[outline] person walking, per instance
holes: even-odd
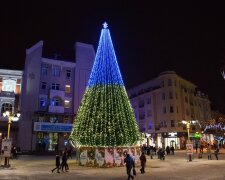
[[[208,161],[209,159],[212,160],[211,153],[211,146],[208,142],[207,149]]]
[[[214,153],[217,160],[218,160],[218,156],[219,150],[218,146],[216,146],[215,149]]]
[[[140,168],[141,173],[145,173],[146,159],[146,157],[144,153],[142,151],[141,157],[140,155],[141,168],[141,170]]]
[[[169,146],[167,146],[166,149],[167,155],[170,155],[170,150],[171,150]]]
[[[63,169],[65,169],[66,173],[69,169],[69,167],[67,163],[67,153],[65,150],[63,153],[61,167],[63,173]]]
[[[55,159],[56,165],[55,163],[56,167],[50,171],[52,171],[52,174],[57,168],[57,173],[61,173],[59,172],[60,166],[60,156],[58,153],[58,156],[57,154]]]
[[[174,150],[175,150],[173,146],[171,146],[170,151],[171,149],[172,155],[174,155]]]
[[[126,180],[130,180],[131,179],[129,178],[134,179],[134,177],[135,176],[131,175],[131,172],[132,168],[135,168],[135,164],[133,158],[129,155],[131,154],[127,154],[125,160],[124,158],[124,163],[126,163],[126,169],[128,177],[128,179]]]

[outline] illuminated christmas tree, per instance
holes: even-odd
[[[98,147],[107,147],[130,146],[134,146],[139,139],[140,135],[132,107],[129,101],[121,75],[118,65],[112,42],[109,29],[106,23],[104,23],[100,38],[99,44],[91,74],[80,106],[75,120],[73,130],[70,136],[72,142],[79,146]]]

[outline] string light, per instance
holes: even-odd
[[[136,121],[133,110],[126,92],[122,78],[117,61],[113,45],[108,27],[104,22],[95,59],[90,78],[75,120],[73,130],[70,136],[71,141],[79,146],[111,147],[122,146],[132,146],[137,144],[137,142],[140,138],[140,133]]]

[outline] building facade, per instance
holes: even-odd
[[[42,53],[43,41],[40,41],[32,47],[26,50],[25,68],[24,69],[21,102],[21,117],[19,123],[19,132],[18,139],[19,145],[22,151],[56,151],[64,149],[68,143],[68,138],[73,126],[73,122],[84,92],[91,70],[94,61],[95,55],[94,49],[92,45],[77,42],[75,45],[75,61],[68,61],[56,59],[51,59],[42,57]]]
[[[22,76],[23,72],[18,70],[16,70],[0,69],[0,148],[1,146],[2,139],[7,138],[8,124],[8,119],[7,117],[3,117],[3,113],[7,111],[8,111],[12,114],[10,115],[17,113],[20,109],[20,102],[21,86]],[[16,141],[16,139],[18,131],[18,122],[13,122],[11,125],[11,130],[10,137],[13,141],[13,145],[17,146]]]
[[[211,119],[211,113],[210,102],[207,96],[199,91],[196,90],[197,86],[190,82],[184,79],[178,75],[173,71],[166,71],[159,74],[156,78],[152,80],[135,87],[128,90],[128,94],[135,112],[135,115],[141,132],[145,133],[147,135],[147,139],[146,144],[160,147],[173,146],[177,149],[182,149],[186,147],[187,137],[187,127],[181,121],[196,122],[191,124],[190,131],[190,136],[192,141],[194,133],[201,131],[200,123],[205,121]]]

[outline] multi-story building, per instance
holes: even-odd
[[[18,112],[20,107],[19,106],[21,87],[22,76],[23,72],[18,70],[16,70],[0,69],[0,148],[1,146],[2,139],[7,138],[8,124],[8,119],[7,117],[3,117],[3,113],[7,111],[8,111],[12,114],[11,115]],[[18,131],[18,122],[13,122],[11,125],[11,130],[10,137],[13,141],[13,145],[17,146],[16,141],[16,139]]]
[[[68,136],[72,129],[74,118],[77,111],[86,87],[94,60],[95,56],[94,49],[92,45],[77,42],[75,45],[75,60],[71,61],[68,61],[56,59],[51,59],[42,57],[42,53],[43,41],[40,41],[32,47],[26,50],[25,68],[24,69],[21,100],[21,117],[19,123],[19,135],[18,137],[19,145],[22,151],[56,151],[64,148],[68,143]]]
[[[211,118],[211,113],[210,102],[207,96],[199,91],[196,90],[197,86],[190,82],[184,79],[178,75],[173,71],[166,71],[161,73],[158,77],[147,82],[139,85],[133,88],[128,90],[129,98],[130,96],[131,103],[134,109],[136,118],[141,132],[146,133],[148,138],[146,144],[154,144],[161,147],[172,146],[172,145],[178,149],[185,148],[186,143],[187,139],[187,131],[186,126],[181,122],[185,120],[189,122],[194,121],[198,124],[191,124],[190,131],[190,136],[192,137],[194,133],[200,130],[200,122],[205,121]]]

